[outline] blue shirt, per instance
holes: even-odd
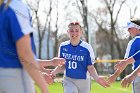
[[[17,53],[16,46],[16,42],[25,35],[30,34],[31,38],[31,41],[33,50],[35,49],[34,46],[33,37],[32,33],[33,29],[31,26],[29,11],[27,7],[24,3],[19,0],[11,0],[11,1],[8,7],[5,7],[5,3],[2,4],[2,6],[0,6],[0,67],[7,68],[22,68],[22,66],[18,58]]]
[[[140,60],[140,50],[137,52],[132,56],[134,59],[136,61]]]
[[[67,41],[60,44],[59,52],[59,56],[62,58],[65,58],[66,60],[65,69],[66,67],[65,75],[68,77],[78,79],[85,79],[89,77],[89,73],[87,71],[87,67],[90,65],[92,65],[95,59],[94,53],[92,48],[91,45],[90,45],[87,43],[83,41],[79,41],[81,42],[76,46],[74,46],[69,42],[71,41]]]
[[[140,50],[140,35],[135,36],[132,40],[129,41],[126,51],[125,56],[125,58],[128,58],[132,56]],[[140,64],[140,60],[136,60],[138,61],[134,62],[133,67],[133,69],[136,69]]]

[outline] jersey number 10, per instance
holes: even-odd
[[[73,61],[71,62],[70,60],[68,63],[68,69],[76,69],[77,67],[77,63]]]

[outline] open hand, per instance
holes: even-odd
[[[44,78],[48,84],[52,84],[54,82],[53,77],[51,74],[48,74],[44,72],[42,73],[44,76]]]
[[[128,75],[124,78],[123,79],[121,83],[121,86],[125,88],[130,86],[130,85],[135,78],[135,76],[131,74],[129,75]]]
[[[50,73],[55,69],[48,69],[44,68],[43,71],[44,72],[48,74],[52,74]]]
[[[96,79],[96,82],[105,88],[110,87],[109,83],[107,82],[106,81],[103,77],[98,77],[98,79]]]

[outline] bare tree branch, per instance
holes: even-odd
[[[123,5],[126,1],[127,0],[123,0],[120,5],[116,15],[116,17],[114,21],[114,26],[116,24],[118,17],[119,14],[121,10]],[[117,0],[115,0],[115,1],[116,1]]]

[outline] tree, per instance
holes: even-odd
[[[85,38],[86,36],[86,41],[89,42],[88,38],[89,40],[88,30],[89,32],[88,25],[88,11],[87,0],[76,0],[78,8],[82,18],[84,26],[84,30],[86,35]],[[80,1],[80,5],[79,3]]]
[[[105,7],[101,7],[96,10],[89,13],[90,16],[93,17],[98,27],[98,30],[96,34],[99,36],[96,39],[98,44],[97,45],[99,49],[98,51],[97,49],[97,53],[100,53],[101,56],[104,55],[110,54],[111,55],[111,59],[119,59],[117,58],[123,59],[123,58],[125,51],[126,46],[128,41],[129,40],[120,38],[120,34],[121,30],[117,23],[118,17],[123,5],[125,4],[126,0],[101,0],[101,2],[104,6]],[[112,67],[110,68],[114,68],[114,64],[111,64]],[[118,6],[117,8],[114,6]]]
[[[47,30],[47,24],[49,20],[48,19],[50,15],[52,9],[50,6],[48,13],[45,7],[45,5],[43,9],[45,10],[43,11],[42,12],[40,8],[42,7],[42,4],[40,4],[44,1],[36,0],[36,3],[32,1],[28,1],[28,0],[26,2],[32,11],[32,15],[33,19],[32,22],[36,29],[37,29],[37,34],[38,32],[37,36],[38,34],[38,52],[37,53],[39,58],[41,58],[42,50],[41,52],[42,48],[42,42],[44,38],[45,33]],[[40,14],[41,11],[42,13],[46,14],[45,19],[43,24],[42,22],[42,18],[41,20],[42,16]]]
[[[50,50],[49,52],[50,48],[50,38],[51,26],[51,19],[52,15],[51,17],[52,7],[52,0],[50,0],[50,4],[49,13],[49,19],[47,29],[48,27],[47,36],[47,59],[51,58],[50,57]]]
[[[115,10],[114,12],[115,8],[114,10],[115,7],[114,7],[116,3],[117,5],[116,1],[118,0],[102,0],[105,5],[107,10],[108,10],[110,17],[110,23],[109,21],[110,25],[110,37],[109,35],[110,42],[109,40],[111,54],[111,58],[114,59],[115,57],[114,53],[115,55],[115,50],[114,52],[115,48],[114,49],[115,45],[117,49],[119,54],[119,58],[123,58],[123,54],[124,55],[121,48],[120,42],[118,42],[119,40],[119,38],[116,31],[116,25],[118,18],[118,16],[121,10],[123,5],[126,1],[127,0],[120,0],[122,1],[119,0],[119,4],[120,2],[119,7],[117,11],[115,16],[114,13],[115,15]]]
[[[131,5],[130,5],[126,3],[126,4],[129,9],[130,15],[130,19],[134,17],[135,17],[136,12],[138,8],[135,1],[134,0],[130,0],[132,1]],[[133,7],[131,6],[134,5]]]
[[[57,38],[58,30],[58,18],[59,14],[58,9],[58,0],[57,1],[56,5],[57,11],[56,19],[55,26],[56,29],[54,35],[55,39],[54,50],[54,56],[57,56],[58,44],[58,36]]]

